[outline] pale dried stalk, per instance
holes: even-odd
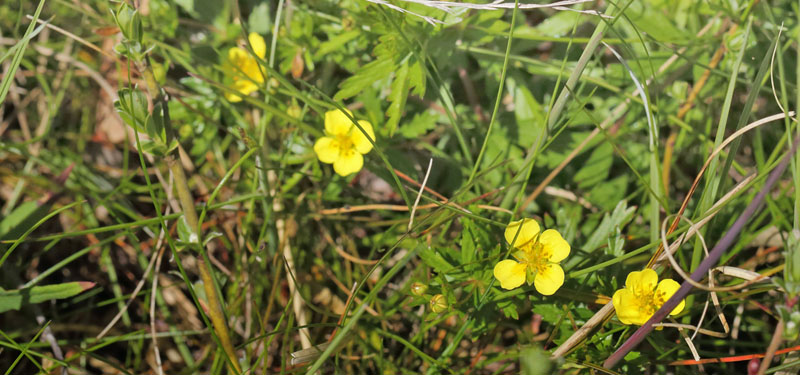
[[[456,2],[425,0],[395,0],[401,2],[418,4],[439,10],[456,17],[455,21],[460,22],[461,18],[457,17],[459,13],[468,10],[499,10],[514,9],[516,3],[512,2],[503,2],[499,0],[486,4]],[[545,4],[517,4],[519,9],[542,9],[547,8],[564,11],[571,11],[579,13],[607,17],[596,11],[592,10],[582,10],[567,8],[570,6],[593,1],[594,0],[561,0],[553,3]],[[444,22],[433,17],[427,16],[408,10],[384,0],[366,0],[372,3],[382,5],[399,12],[413,15],[420,18],[433,25],[439,24],[443,24]]]
[[[293,256],[291,250],[290,242],[287,233],[285,220],[279,217],[276,221],[276,228],[280,244],[282,244],[282,254],[285,260],[285,265],[287,273],[287,280],[292,301],[292,305],[294,316],[299,327],[299,333],[301,345],[304,350],[312,347],[309,330],[306,326],[307,320],[304,309],[304,301],[297,290],[296,279],[297,275]],[[275,213],[283,212],[283,205],[280,199],[275,198],[273,202],[273,209]],[[276,186],[277,175],[271,170],[267,172],[267,178],[271,186]],[[273,190],[270,195],[275,196],[277,191]]]

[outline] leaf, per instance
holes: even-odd
[[[361,30],[352,30],[337,35],[334,37],[320,44],[315,53],[313,59],[318,60],[329,53],[340,49],[346,44],[356,38],[361,34]]]
[[[408,78],[409,70],[408,63],[401,65],[399,69],[396,71],[394,79],[391,85],[391,92],[388,99],[391,103],[386,112],[388,119],[386,126],[389,130],[389,137],[393,136],[402,115],[403,115],[409,88],[409,82]]]
[[[434,269],[437,273],[443,274],[450,270],[454,268],[448,261],[432,248],[425,245],[419,245],[418,250],[419,255],[423,262]]]
[[[461,263],[466,264],[472,262],[474,259],[476,246],[473,237],[472,233],[474,229],[473,225],[471,221],[467,219],[462,219],[463,227],[460,244],[461,250]]]
[[[0,220],[0,240],[15,239],[24,233],[29,227],[33,225],[45,216],[50,209],[44,208],[36,201],[27,201],[17,207],[6,217]]]
[[[265,0],[255,6],[252,10],[248,18],[249,31],[264,35],[268,34],[272,25],[270,13],[269,2]]]
[[[515,143],[519,144],[525,147],[535,144],[541,145],[547,135],[546,120],[544,110],[541,105],[535,98],[528,88],[523,85],[516,84],[513,91],[515,101],[514,112],[518,130],[518,138]]]
[[[45,0],[40,0],[36,10],[24,35],[15,46],[16,50],[11,62],[6,71],[0,83],[0,103],[3,103],[10,88],[17,71],[21,63],[25,51],[35,29],[36,24],[43,7]],[[4,60],[7,56],[6,54],[3,58]]]
[[[352,97],[358,94],[366,88],[371,86],[377,81],[382,80],[390,76],[395,67],[394,62],[390,59],[378,59],[367,64],[361,67],[356,74],[346,79],[341,85],[341,89],[335,95],[333,99],[338,101]]]
[[[617,205],[611,215],[605,214],[601,222],[592,234],[587,240],[583,246],[583,250],[589,253],[597,249],[603,244],[607,243],[609,237],[617,227],[622,227],[631,220],[636,209],[636,206],[628,207],[626,201],[620,201]]]
[[[519,355],[521,374],[526,375],[542,375],[551,374],[552,363],[549,357],[549,355],[539,348],[534,347],[530,347],[521,351]]]
[[[593,204],[598,206],[605,211],[613,210],[616,204],[622,200],[626,195],[629,178],[629,174],[623,174],[610,180],[605,181],[594,186],[590,191],[585,194],[586,199]]]
[[[573,177],[575,182],[577,182],[580,189],[587,189],[606,180],[613,162],[613,150],[611,145],[607,142],[601,144],[593,150],[583,165]]]
[[[94,287],[95,283],[91,282],[69,282],[67,283],[57,284],[45,286],[34,286],[34,287],[8,291],[4,290],[0,290],[0,313],[10,310],[18,310],[27,305],[33,304],[55,299],[62,299],[71,297]]]
[[[413,89],[414,94],[420,97],[424,97],[426,90],[426,78],[424,70],[421,63],[417,59],[413,58],[409,66],[409,73],[408,78],[410,85]]]
[[[149,115],[146,97],[143,93],[135,89],[122,88],[118,93],[119,99],[113,103],[124,122],[140,133],[145,132],[144,128]]]
[[[423,135],[435,128],[436,122],[439,118],[439,115],[433,110],[430,109],[417,114],[409,121],[404,122],[403,126],[400,127],[399,132],[405,138],[413,139]]]

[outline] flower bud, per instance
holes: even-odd
[[[413,282],[410,288],[411,295],[412,294],[420,297],[424,295],[428,288],[428,286],[420,282]]]
[[[302,108],[298,105],[296,103],[292,103],[287,109],[287,115],[288,115],[293,118],[297,119],[301,119],[302,115]]]
[[[431,311],[438,314],[447,310],[449,306],[444,295],[438,294],[432,297],[429,303]]]

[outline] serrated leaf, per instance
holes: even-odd
[[[341,89],[334,96],[333,100],[338,101],[352,97],[358,94],[366,88],[378,81],[387,78],[391,74],[395,67],[394,62],[390,59],[378,59],[367,64],[361,67],[356,74],[346,79],[341,85]]]
[[[577,182],[580,189],[587,189],[606,180],[609,175],[610,169],[613,163],[613,150],[611,145],[607,142],[601,144],[593,150],[583,165],[573,177],[574,181]]]
[[[391,85],[391,92],[388,99],[391,103],[386,112],[387,119],[386,126],[389,130],[389,137],[393,136],[402,115],[403,115],[409,88],[409,83],[408,76],[409,72],[408,63],[401,65],[399,69],[396,71],[394,79]]]
[[[412,59],[412,61],[409,66],[409,71],[408,78],[410,85],[413,89],[412,93],[420,97],[424,97],[426,90],[426,78],[424,70],[422,65],[420,61],[416,59]]]
[[[400,128],[399,133],[406,138],[413,139],[425,134],[436,126],[436,122],[439,117],[433,110],[429,110],[417,114],[409,121],[405,122]]]
[[[418,249],[418,253],[423,262],[434,269],[437,273],[443,274],[450,270],[454,268],[450,263],[446,260],[434,249],[425,245],[421,245]]]
[[[313,59],[318,60],[322,57],[329,53],[339,49],[349,42],[356,38],[361,34],[361,30],[352,30],[337,35],[331,39],[320,44],[317,50],[314,55]]]
[[[93,287],[96,283],[88,282],[70,282],[66,283],[43,286],[37,286],[15,290],[0,290],[0,313],[10,310],[18,310],[27,305],[57,299],[69,298]]]

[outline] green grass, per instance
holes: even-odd
[[[568,8],[585,12],[533,9],[460,10],[450,14],[412,2],[388,1],[404,11],[362,0],[303,2],[244,0],[235,2],[147,1],[129,2],[43,0],[0,3],[0,312],[0,368],[7,374],[54,373],[272,373],[403,374],[698,373],[693,352],[705,361],[705,372],[746,373],[751,353],[774,357],[764,372],[795,371],[800,283],[800,200],[800,155],[789,152],[795,136],[800,68],[797,1],[590,1]],[[734,291],[691,290],[681,313],[664,321],[684,325],[654,330],[613,368],[607,360],[634,335],[637,327],[624,325],[607,305],[630,273],[648,267],[662,251],[662,225],[669,244],[692,232],[674,255],[681,268],[690,274],[742,216],[746,220],[737,241],[725,248],[719,263],[772,278]],[[557,229],[572,249],[561,263],[566,279],[554,296],[543,296],[532,283],[507,291],[492,272],[499,261],[521,255],[503,237],[507,223],[525,218],[535,219],[543,229]],[[314,143],[326,135],[325,112],[350,109],[353,137],[367,129],[358,120],[368,121],[376,133],[360,172],[342,177],[315,154]],[[758,212],[742,215],[786,156],[792,159]],[[714,273],[714,285],[734,286],[744,281],[729,270]],[[237,103],[225,99],[236,83],[257,88]],[[683,279],[666,261],[654,266],[660,278]],[[265,55],[245,40],[251,31],[264,38]],[[227,60],[237,46],[253,68]],[[771,116],[772,120],[730,139],[736,131]],[[697,325],[703,330],[687,344]]]

